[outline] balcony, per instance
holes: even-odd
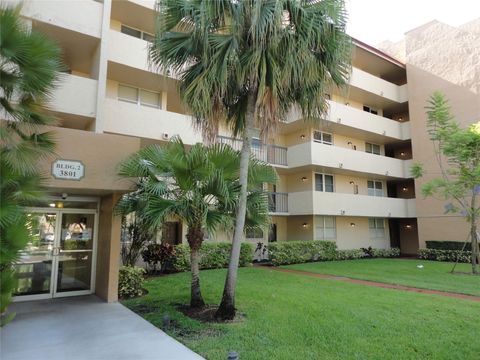
[[[405,199],[359,195],[340,193],[317,192],[311,191],[289,193],[288,200],[289,215],[321,215],[344,216],[376,217],[409,218],[416,216],[415,199]]]
[[[267,163],[280,166],[287,166],[287,148],[279,146],[262,144],[256,141],[252,145],[251,151],[254,156],[258,159]],[[226,144],[230,145],[234,149],[240,151],[243,143],[242,140],[229,137],[221,136],[217,136],[217,142],[222,144]]]
[[[375,134],[385,136],[399,140],[407,140],[411,138],[410,131],[410,122],[405,122],[403,123],[377,115],[349,106],[333,101],[329,101],[329,111],[325,118],[328,121]],[[295,122],[302,119],[301,112],[297,109],[291,111],[287,120],[287,123]]]
[[[407,89],[407,85],[402,85],[400,86],[389,82],[366,72],[357,68],[353,67],[350,80],[350,86],[358,88],[400,104],[408,101]]]
[[[110,61],[146,71],[151,71],[151,68],[148,63],[148,47],[149,43],[145,40],[130,36],[114,30],[110,30],[109,35],[109,39],[108,46],[109,44],[108,56]]]
[[[96,117],[96,111],[97,81],[92,79],[68,74],[62,74],[58,87],[54,90],[50,106],[53,110],[64,113],[88,117]]]
[[[103,4],[95,1],[42,1],[28,0],[23,2],[24,4],[21,13],[24,17],[43,23],[67,29],[94,37],[101,38],[101,32],[103,8]],[[13,0],[12,3],[22,3],[22,1]]]
[[[272,192],[268,194],[269,212],[272,214],[287,214],[288,212],[288,193]]]
[[[159,109],[142,106],[109,98],[106,98],[104,107],[105,115],[104,131],[106,132],[138,137],[159,140],[168,140],[176,135],[180,135],[184,143],[190,145],[202,141],[201,135],[195,132],[192,126],[192,122],[190,116],[180,114]]]
[[[346,170],[369,174],[401,178],[411,178],[409,169],[411,165],[411,160],[403,160],[367,153],[363,151],[357,151],[345,148],[313,142],[309,142],[292,146],[288,148],[288,156],[287,160],[290,168],[313,165]]]

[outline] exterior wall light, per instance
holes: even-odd
[[[302,224],[302,226],[304,229],[308,227],[308,222],[307,224],[306,222]]]
[[[56,204],[54,203],[50,203],[49,206],[53,208],[57,207],[56,206]]]
[[[303,176],[301,179],[302,182],[305,182],[309,179],[307,177]]]
[[[403,187],[402,190],[403,191],[405,192],[409,190],[408,189],[407,187]]]
[[[353,192],[354,194],[358,194],[358,187],[357,183],[356,185],[354,181],[350,181],[349,184],[353,186]]]
[[[412,229],[412,225],[408,224],[404,226],[406,227],[405,228],[409,230]]]
[[[401,157],[405,156],[405,152],[400,152],[400,156],[403,156]]]
[[[300,134],[300,137],[303,141],[306,137],[303,133],[301,136]]]
[[[351,222],[350,225],[351,227],[355,227],[357,225],[355,223]]]

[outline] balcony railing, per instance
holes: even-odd
[[[267,145],[255,140],[252,145],[251,151],[254,156],[258,159],[265,162],[276,165],[287,166],[287,148],[275,145]],[[230,145],[233,149],[237,150],[241,150],[242,146],[242,140],[229,137],[221,136],[217,136],[217,143],[226,144]]]
[[[288,211],[288,193],[272,192],[268,194],[269,208],[269,212],[274,213],[287,213]]]

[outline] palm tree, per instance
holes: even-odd
[[[248,173],[253,130],[258,127],[264,140],[293,106],[299,107],[305,120],[314,122],[321,118],[328,106],[325,95],[334,87],[344,87],[350,74],[351,42],[345,32],[346,14],[343,0],[224,0],[220,1],[198,0],[157,0],[158,15],[155,40],[150,49],[150,61],[165,72],[171,71],[179,76],[179,91],[185,104],[193,114],[196,124],[202,131],[206,140],[212,140],[217,133],[219,125],[225,123],[232,131],[234,136],[240,135],[244,139],[241,151],[240,174],[241,194],[237,212],[231,257],[221,304],[217,313],[217,318],[232,319],[235,315],[235,292],[240,246],[245,221]]]
[[[174,138],[167,146],[153,145],[144,148],[134,154],[121,165],[119,173],[122,177],[139,178],[137,194],[143,199],[140,215],[154,228],[159,228],[165,220],[172,217],[182,220],[188,227],[186,236],[190,249],[191,271],[191,297],[190,306],[194,308],[203,307],[205,304],[201,294],[199,274],[199,251],[206,232],[211,233],[220,228],[228,229],[232,227],[235,211],[239,196],[240,188],[238,176],[240,154],[227,145],[216,144],[209,147],[197,143],[188,150],[179,138]],[[256,160],[252,160],[250,167],[248,206],[251,221],[248,225],[254,228],[264,227],[269,222],[267,193],[261,188],[263,183],[276,181],[275,171],[271,167]]]
[[[0,127],[0,170],[1,174],[0,191],[0,278],[1,287],[0,298],[0,312],[3,317],[16,285],[13,265],[17,259],[18,253],[25,245],[28,239],[27,224],[28,220],[21,206],[38,199],[42,194],[40,187],[42,179],[37,170],[38,160],[52,154],[54,147],[54,142],[49,132],[42,132],[41,126],[53,123],[53,118],[45,113],[44,109],[61,69],[60,50],[56,44],[42,35],[28,29],[19,17],[20,9],[1,5],[0,10],[0,117],[3,121]],[[11,320],[12,316],[2,318],[2,325]]]

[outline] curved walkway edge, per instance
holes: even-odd
[[[380,288],[393,289],[406,291],[427,294],[437,295],[447,297],[480,302],[480,296],[470,295],[443,291],[426,289],[406,286],[402,285],[385,283],[366,280],[355,279],[347,277],[326,274],[322,274],[305,271],[273,267],[267,267],[274,271],[289,273],[317,278],[341,281],[349,283],[357,284]]]

